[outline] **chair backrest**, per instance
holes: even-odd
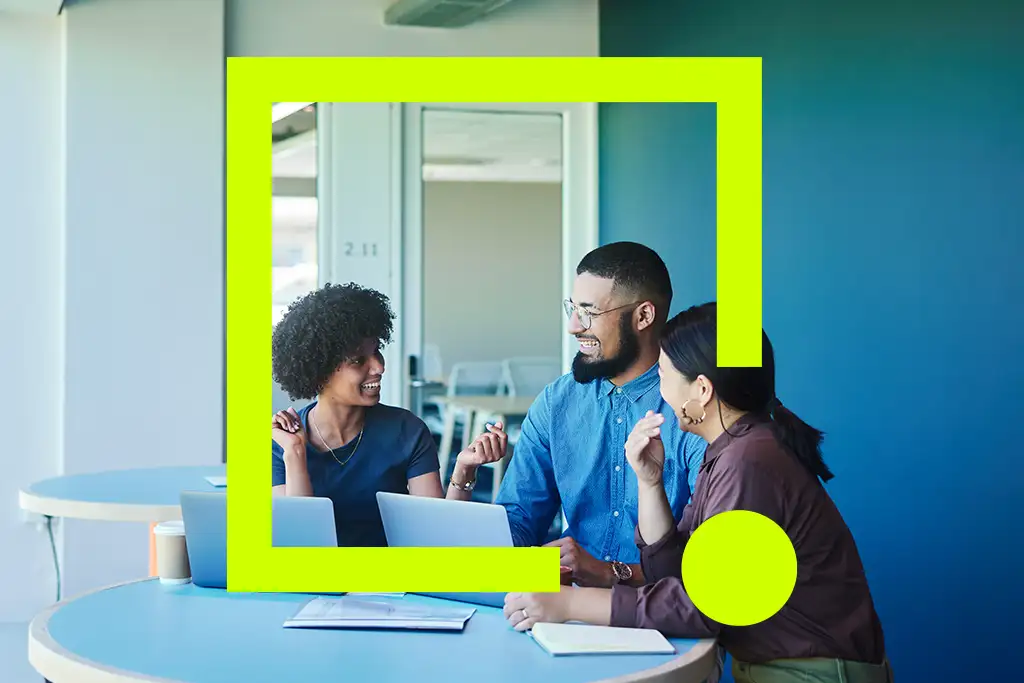
[[[541,393],[545,387],[561,375],[561,363],[558,357],[519,357],[506,359],[502,362],[505,392],[512,396],[535,396]]]
[[[497,361],[467,361],[453,364],[448,382],[447,391],[449,396],[464,395],[495,395],[501,393],[503,386],[504,369],[502,363]]]

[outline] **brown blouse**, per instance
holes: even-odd
[[[776,439],[767,418],[745,414],[728,431],[709,445],[696,482],[693,500],[685,509],[677,529],[648,546],[636,529],[636,542],[641,551],[641,565],[648,584],[639,588],[617,584],[612,591],[612,626],[654,628],[671,637],[715,637],[735,659],[755,664],[782,658],[831,658],[880,664],[885,656],[883,635],[852,534],[820,481],[803,467]],[[794,545],[798,566],[796,586],[786,605],[773,618],[748,627],[729,627],[710,620],[696,608],[686,593],[680,577],[683,549],[691,533],[703,522],[718,513],[738,509],[753,511],[772,519],[787,533]]]

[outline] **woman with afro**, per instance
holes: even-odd
[[[408,410],[380,403],[381,378],[385,369],[381,348],[391,340],[394,316],[386,295],[354,284],[327,285],[295,301],[272,333],[273,378],[292,399],[312,399],[305,407],[278,412],[272,418],[273,493],[277,495],[326,497],[333,500],[339,546],[386,546],[386,542],[375,493],[381,491],[441,498],[443,494],[436,443],[424,422]],[[458,455],[447,498],[468,500],[478,466],[500,459],[505,454],[507,439],[499,422]]]

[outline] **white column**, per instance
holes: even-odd
[[[115,468],[220,463],[223,451],[223,286],[224,0],[92,0],[66,6],[66,331],[65,474],[74,474]],[[147,574],[147,526],[69,520],[65,529],[65,586],[67,594]]]
[[[387,103],[333,103],[324,109],[329,113],[321,123],[326,129],[322,138],[328,146],[320,171],[324,176],[322,186],[329,196],[321,205],[320,230],[330,234],[326,276],[333,283],[353,282],[377,290],[391,298],[394,311],[399,314],[401,291],[401,244],[394,136],[396,105]],[[399,317],[395,322],[395,342],[387,347],[384,353],[387,369],[382,380],[381,401],[394,405],[402,405],[402,356],[399,342],[403,321]]]
[[[21,16],[0,12],[0,242],[4,259],[0,274],[0,378],[0,412],[6,424],[3,445],[4,476],[0,480],[0,533],[4,559],[0,564],[0,621],[26,621],[56,598],[56,579],[47,534],[23,522],[17,505],[18,489],[60,473],[63,286],[62,255],[62,106],[61,59],[63,22],[53,16]]]

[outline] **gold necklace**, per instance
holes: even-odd
[[[330,452],[332,456],[340,466],[344,466],[355,454],[360,444],[365,426],[365,417],[364,420],[364,424],[358,435],[355,446],[347,459],[343,462],[337,458],[332,448],[327,443],[316,424],[315,415],[311,415],[311,421],[318,436]]]

